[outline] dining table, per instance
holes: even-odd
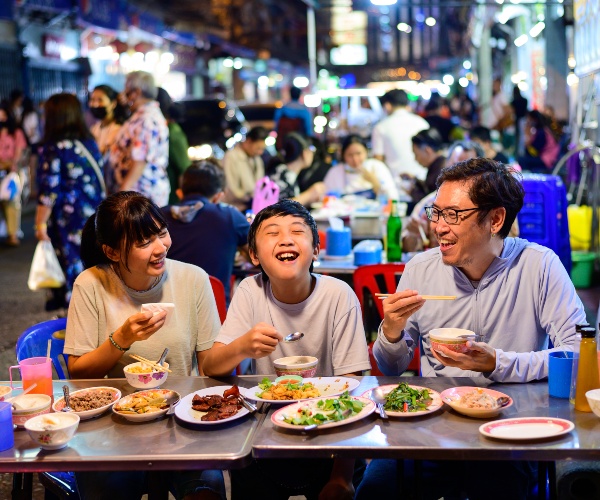
[[[15,430],[15,447],[0,453],[0,472],[32,473],[46,471],[136,470],[157,471],[149,476],[155,483],[149,498],[167,498],[164,483],[160,478],[163,471],[189,469],[232,469],[244,467],[254,458],[284,459],[289,458],[386,458],[424,460],[532,460],[541,463],[558,460],[597,460],[600,456],[600,418],[593,414],[575,411],[567,399],[549,397],[547,381],[517,384],[495,383],[485,378],[403,377],[357,377],[351,395],[360,396],[379,386],[402,382],[431,389],[440,393],[446,389],[465,386],[488,387],[512,397],[512,404],[495,417],[480,419],[461,415],[445,404],[425,415],[394,417],[384,420],[375,412],[346,425],[318,428],[312,431],[292,430],[279,426],[273,416],[282,404],[259,402],[257,411],[235,420],[214,425],[190,424],[173,415],[142,423],[133,423],[110,411],[96,418],[80,422],[77,432],[66,448],[54,451],[44,451],[30,439],[25,430]],[[543,420],[566,419],[575,425],[570,432],[541,439],[501,439],[484,436],[479,426],[492,420],[537,417]],[[264,377],[255,375],[222,378],[169,376],[162,388],[176,390],[183,397],[201,389],[236,384],[247,390],[256,386]],[[124,379],[54,381],[54,395],[58,398],[65,383],[73,390],[107,385],[121,390],[123,396],[136,391]]]

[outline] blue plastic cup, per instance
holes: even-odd
[[[12,417],[12,404],[7,402],[0,402],[0,452],[11,448],[14,446],[14,429]]]
[[[571,378],[573,362],[573,352],[559,351],[549,352],[548,377],[549,395],[558,398],[569,398],[571,383]]]

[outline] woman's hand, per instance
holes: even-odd
[[[432,348],[431,351],[434,357],[441,363],[446,366],[456,367],[464,370],[468,370],[480,372],[493,372],[496,367],[496,350],[484,342],[478,342],[468,341],[466,346],[470,349],[465,353],[458,353],[450,350],[442,346],[439,347],[439,352]]]
[[[38,241],[50,241],[50,239],[47,233],[47,227],[44,225],[39,225],[41,226],[36,226],[35,232],[35,236]]]
[[[357,169],[360,173],[363,179],[372,185],[374,191],[377,196],[381,190],[381,185],[378,178],[374,172],[372,172],[365,168],[364,164]]]
[[[405,290],[391,295],[383,300],[384,320],[383,318],[382,330],[386,338],[391,342],[397,342],[406,326],[408,318],[417,311],[424,305],[425,300],[419,296],[418,292],[413,290]]]
[[[164,310],[155,314],[151,311],[146,311],[135,314],[129,317],[118,330],[113,333],[113,338],[118,345],[125,349],[130,348],[132,344],[138,341],[146,340],[159,330],[164,325],[167,314]]]
[[[278,333],[274,327],[265,323],[258,323],[250,330],[239,339],[239,347],[245,358],[246,357],[257,359],[267,356],[273,352],[282,339],[282,335]]]

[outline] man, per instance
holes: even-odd
[[[500,151],[496,151],[492,144],[490,129],[482,126],[475,126],[469,133],[470,139],[474,142],[478,144],[483,148],[485,157],[506,164],[510,163],[508,157]]]
[[[418,202],[428,194],[436,190],[436,180],[442,169],[445,165],[446,159],[442,153],[443,143],[441,136],[435,128],[432,128],[422,131],[411,138],[413,153],[415,158],[420,165],[427,169],[427,174],[424,181],[416,179],[415,184],[410,194],[414,202]]]
[[[245,140],[226,152],[223,160],[226,182],[225,197],[223,201],[232,205],[244,212],[250,208],[257,181],[264,177],[265,171],[263,160],[261,156],[264,152],[266,147],[265,141],[269,134],[266,128],[258,126],[251,129],[246,136]]]
[[[311,137],[313,134],[311,114],[305,106],[299,102],[301,94],[301,90],[293,85],[290,89],[290,102],[275,111],[274,118],[277,135],[276,146],[278,150],[283,146],[283,142],[287,134],[291,132],[297,132],[307,137]]]
[[[169,258],[196,265],[203,269],[210,275],[217,277],[224,285],[227,299],[230,295],[230,282],[236,251],[240,250],[243,255],[247,255],[247,238],[250,225],[245,218],[236,208],[218,202],[223,197],[224,175],[220,167],[207,159],[192,165],[183,173],[181,187],[177,192],[182,204],[169,206],[162,208],[172,240],[172,245],[169,251]]]
[[[400,174],[408,174],[420,179],[424,179],[427,171],[417,163],[412,150],[411,138],[419,132],[429,128],[429,124],[421,117],[411,112],[408,97],[404,90],[395,89],[386,93],[381,99],[384,107],[389,116],[382,120],[374,127],[372,135],[372,152],[375,158],[386,163],[392,172],[395,181],[400,188]]]
[[[442,116],[442,108],[443,102],[438,98],[432,98],[426,106],[425,111],[426,114],[425,119],[429,124],[431,128],[435,128],[439,133],[444,144],[448,144],[457,139],[464,137],[464,132],[461,128],[456,126],[449,118]]]
[[[167,172],[169,153],[169,133],[167,123],[156,101],[157,89],[152,75],[142,71],[134,71],[127,75],[124,94],[127,103],[133,115],[123,124],[111,149],[110,160],[115,169],[115,180],[120,191],[133,190],[145,195],[159,206],[167,206],[171,187]]]
[[[526,382],[546,378],[548,371],[548,339],[560,350],[571,350],[575,337],[575,325],[585,322],[585,312],[568,275],[557,256],[550,250],[522,239],[506,237],[523,203],[524,192],[515,172],[490,159],[474,158],[444,169],[437,181],[439,188],[433,204],[425,209],[440,247],[421,253],[407,264],[396,293],[383,302],[384,315],[373,350],[380,369],[387,375],[401,375],[410,361],[417,342],[421,343],[421,368],[423,376],[478,377],[500,382]],[[424,463],[427,476],[431,465],[439,474],[436,484],[428,483],[424,487],[438,498],[466,488],[469,498],[526,498],[532,478],[531,464],[524,462],[443,462]],[[480,336],[481,341],[469,341],[467,353],[457,353],[443,347],[436,351],[431,348],[428,332],[434,328],[451,326],[470,329]],[[454,301],[426,301],[420,296],[431,293],[456,296]],[[492,476],[510,478],[498,492],[488,489]],[[468,481],[455,480],[468,476]]]

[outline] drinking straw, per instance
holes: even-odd
[[[50,358],[51,346],[51,339],[48,340],[47,349],[47,356],[45,357]]]

